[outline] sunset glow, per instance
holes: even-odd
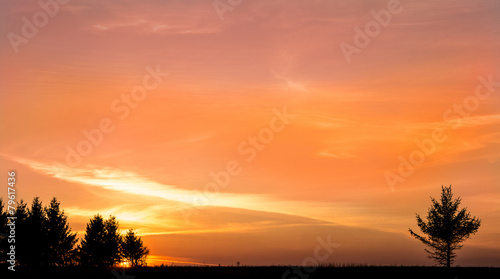
[[[482,220],[481,228],[458,253],[456,264],[500,266],[500,21],[500,1],[422,1],[246,0],[224,11],[209,1],[52,1],[58,5],[44,9],[37,1],[0,1],[0,71],[0,164],[4,176],[13,169],[17,175],[17,199],[29,202],[37,195],[46,205],[53,196],[60,201],[73,231],[83,238],[87,221],[96,214],[116,216],[123,232],[133,227],[150,250],[148,265],[244,265],[302,264],[305,258],[314,255],[319,239],[329,238],[336,245],[326,263],[346,263],[400,265],[431,265],[422,245],[409,236],[408,228],[416,228],[415,213],[425,216],[432,197],[440,195],[441,185],[451,185],[470,212]],[[47,13],[47,22],[35,24],[41,12]],[[6,201],[6,182],[0,195]]]

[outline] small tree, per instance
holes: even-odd
[[[26,244],[30,252],[26,254],[26,264],[32,266],[39,266],[43,265],[46,261],[45,256],[47,252],[45,248],[46,240],[46,233],[47,231],[45,226],[46,214],[39,197],[35,197],[32,202],[31,208],[28,211],[28,215],[26,221],[27,227],[28,225],[27,231],[30,235],[28,239],[26,239]]]
[[[456,256],[456,251],[462,247],[461,243],[468,239],[471,234],[475,234],[480,226],[481,220],[471,217],[466,207],[460,210],[458,208],[461,202],[461,198],[453,199],[451,184],[450,187],[442,187],[441,197],[440,202],[431,197],[432,205],[428,210],[427,221],[421,219],[420,215],[416,214],[417,224],[420,229],[426,236],[421,236],[409,229],[410,234],[421,242],[430,247],[430,250],[425,249],[431,258],[441,265],[450,267]]]
[[[134,231],[130,229],[123,238],[123,242],[121,247],[121,251],[122,257],[128,261],[132,267],[138,266],[145,265],[147,256],[149,253],[149,249],[143,245],[142,239],[136,235]]]
[[[101,215],[95,215],[87,224],[84,238],[81,241],[79,249],[80,253],[80,260],[82,265],[87,266],[104,266],[104,236],[105,232],[104,221]]]
[[[118,231],[119,225],[118,221],[117,221],[115,216],[110,216],[110,218],[104,222],[105,228],[104,240],[105,252],[105,262],[107,266],[112,266],[119,262],[121,258],[120,251],[122,240],[121,236]]]
[[[67,265],[72,261],[74,246],[76,242],[76,233],[72,233],[67,221],[67,217],[64,212],[60,210],[59,206],[60,204],[55,197],[51,201],[49,206],[45,208],[47,219],[46,221],[47,237],[46,249],[48,250],[47,255],[47,262],[52,265]]]
[[[111,266],[118,262],[120,258],[119,251],[121,243],[121,238],[118,232],[118,223],[112,215],[109,220],[104,220],[101,215],[95,215],[87,225],[85,235],[81,242],[79,249],[80,259],[82,265],[87,266],[106,267]]]
[[[29,241],[30,237],[29,227],[27,223],[28,213],[27,204],[22,200],[17,203],[15,214],[15,232],[16,232],[15,236],[16,258],[17,262],[21,265],[25,265],[29,262],[29,258],[28,254],[30,253]]]

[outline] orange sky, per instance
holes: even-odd
[[[459,265],[497,265],[500,261],[500,117],[500,56],[500,3],[496,1],[365,1],[291,0],[244,1],[226,11],[216,10],[212,1],[69,1],[41,7],[37,1],[1,1],[0,19],[0,164],[6,178],[8,170],[17,170],[17,198],[31,201],[36,194],[47,204],[54,195],[61,201],[73,229],[82,235],[87,221],[96,213],[116,215],[123,229],[136,228],[151,251],[151,264],[163,262],[221,264],[300,264],[314,253],[318,237],[338,244],[326,262],[381,264],[430,264],[420,243],[410,237],[407,228],[417,228],[414,213],[425,215],[431,197],[440,195],[440,186],[453,184],[454,193],[463,197],[463,205],[483,221],[479,232],[468,241],[456,260]],[[402,176],[397,172],[402,160],[421,160],[411,174]],[[372,25],[380,28],[361,48],[358,30]],[[374,14],[391,16],[385,27],[375,23]],[[357,52],[344,56],[342,43],[357,47]],[[416,142],[427,142],[428,153],[421,152]],[[387,183],[388,174],[402,178]],[[83,131],[95,137],[92,145]],[[68,151],[81,152],[80,160]],[[6,185],[0,196],[6,200]]]

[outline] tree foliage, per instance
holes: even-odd
[[[87,224],[84,238],[81,241],[79,248],[80,261],[82,265],[89,266],[96,266],[103,265],[104,259],[104,238],[105,232],[104,221],[101,215],[95,215]]]
[[[460,196],[454,200],[451,185],[448,187],[442,187],[441,197],[439,201],[431,197],[432,204],[427,213],[427,220],[425,221],[416,213],[417,225],[425,236],[422,236],[409,229],[411,235],[429,247],[429,249],[425,249],[431,259],[435,260],[439,264],[445,266],[450,267],[456,257],[456,251],[464,245],[460,244],[470,237],[471,234],[475,234],[480,226],[481,220],[471,216],[466,207],[459,210],[461,202]]]
[[[67,265],[71,263],[74,252],[74,247],[76,243],[76,233],[72,233],[67,221],[67,217],[64,212],[60,210],[60,204],[55,197],[51,201],[49,206],[45,208],[46,214],[46,226],[47,230],[46,241],[46,247],[48,250],[46,257],[49,264],[61,266]]]
[[[76,233],[71,233],[66,215],[60,211],[57,199],[53,198],[49,207],[44,208],[39,198],[35,197],[30,207],[22,200],[18,202],[14,214],[15,218],[15,237],[10,244],[2,240],[0,247],[2,251],[2,262],[6,261],[5,252],[11,244],[15,245],[16,259],[20,265],[27,266],[37,267],[49,265],[55,265],[59,266],[69,264],[76,240]],[[7,236],[9,232],[7,230],[7,212],[3,211],[3,202],[0,201],[0,216],[2,236]]]
[[[0,197],[0,263],[5,263],[10,244],[15,245],[15,252],[17,263],[22,266],[38,267],[45,266],[64,266],[74,264],[96,267],[109,267],[118,264],[123,258],[133,266],[144,265],[149,251],[143,244],[142,240],[131,228],[123,238],[119,232],[119,224],[115,217],[111,216],[105,221],[99,213],[91,219],[87,225],[85,234],[77,248],[76,245],[76,233],[71,232],[65,213],[60,208],[60,203],[54,197],[48,207],[43,207],[41,200],[35,196],[30,208],[22,199],[11,213],[6,213],[4,201]],[[15,242],[8,244],[9,227],[7,218],[11,214],[15,215]]]
[[[123,258],[130,263],[130,265],[134,267],[137,266],[145,265],[146,258],[149,253],[149,249],[144,246],[141,238],[136,235],[133,229],[129,229],[123,239],[122,247],[121,252]]]
[[[111,216],[108,220],[104,220],[101,215],[97,214],[91,219],[87,225],[85,235],[81,242],[79,249],[80,253],[80,259],[83,266],[105,267],[112,266],[120,260],[120,254],[121,238],[118,232],[118,223],[115,217]]]
[[[8,213],[4,202],[0,197],[0,263],[5,263],[10,244],[15,245],[15,250],[17,263],[22,266],[38,267],[45,266],[62,266],[78,264],[85,266],[100,267],[108,267],[116,265],[123,259],[127,261],[133,266],[145,265],[149,250],[131,228],[122,238],[120,234],[118,221],[111,215],[106,221],[98,213],[87,224],[85,235],[77,247],[76,233],[71,232],[66,214],[60,208],[60,204],[55,197],[50,202],[49,206],[43,207],[40,198],[35,197],[30,207],[22,200],[18,203],[12,213]],[[15,215],[15,242],[8,244],[9,229],[7,225],[10,214]]]
[[[105,228],[105,243],[104,245],[106,249],[105,254],[105,265],[112,266],[117,263],[121,260],[120,250],[122,241],[120,234],[118,230],[119,226],[118,222],[114,216],[110,216],[110,218],[104,222]]]
[[[26,203],[22,200],[17,203],[16,209],[14,214],[16,218],[15,221],[15,240],[16,254],[16,258],[19,264],[23,265],[27,265],[29,262],[29,256],[30,250],[28,245],[29,241],[30,234],[29,233],[29,229],[27,221],[28,217],[28,208]]]
[[[45,265],[45,255],[50,252],[46,247],[46,234],[47,230],[46,223],[46,213],[43,208],[42,202],[40,201],[39,197],[35,197],[32,202],[31,208],[28,210],[28,214],[26,219],[27,231],[29,233],[29,237],[24,240],[25,242],[21,244],[27,248],[30,252],[24,255],[25,263],[26,265],[38,267],[37,266]]]

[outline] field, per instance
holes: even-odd
[[[237,267],[233,266],[213,267],[172,267],[156,267],[120,269],[83,269],[74,267],[51,269],[36,269],[9,271],[2,267],[1,278],[84,278],[93,279],[104,278],[108,279],[175,278],[249,278],[262,279],[266,278],[285,279],[343,278],[420,278],[425,279],[438,278],[442,279],[487,278],[499,278],[500,268],[478,267],[454,267],[450,268],[434,267],[386,266],[359,266],[337,267],[318,267],[280,266],[243,266]]]

